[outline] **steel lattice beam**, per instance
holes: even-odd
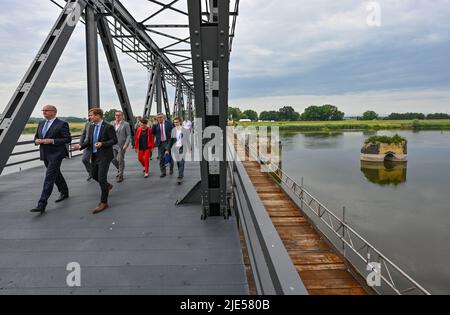
[[[23,130],[58,62],[80,18],[82,12],[86,6],[86,0],[71,0],[66,5],[57,20],[25,75],[2,114],[0,124],[0,175],[7,162]]]
[[[230,15],[229,8],[230,0],[220,1],[214,0],[209,3],[210,8],[209,23],[204,23],[202,19],[201,0],[188,0],[188,5],[192,58],[195,93],[196,117],[201,119],[202,134],[210,126],[220,127],[221,131],[220,139],[222,144],[220,148],[216,148],[221,156],[221,162],[210,161],[203,153],[203,148],[210,139],[202,139],[201,183],[200,187],[203,209],[203,219],[209,216],[220,216],[228,217],[227,182],[226,149],[226,135],[228,104],[229,41],[229,21]],[[205,75],[205,66],[208,70]],[[203,137],[208,136],[204,133]]]
[[[99,66],[98,49],[97,26],[97,17],[95,11],[92,7],[88,6],[87,5],[85,13],[86,39],[86,47],[87,81],[88,103],[88,109],[96,108],[100,108],[100,99],[99,76]]]
[[[105,17],[100,17],[98,20],[98,27],[99,33],[105,53],[106,57],[111,73],[116,90],[122,110],[123,111],[125,120],[130,123],[131,127],[135,125],[135,120],[132,108],[130,102],[123,75],[121,69],[118,57],[115,49],[114,44],[110,30],[107,22]],[[134,130],[132,127],[132,133]]]

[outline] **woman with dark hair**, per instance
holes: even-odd
[[[136,130],[135,146],[134,144],[135,150],[138,154],[138,158],[140,162],[144,168],[144,178],[148,178],[149,174],[150,160],[151,153],[154,148],[154,137],[152,131],[148,126],[148,120],[144,118],[140,120],[140,127]]]
[[[190,142],[189,135],[190,135],[188,130],[182,127],[182,123],[181,118],[177,117],[173,120],[175,127],[172,131],[171,140],[171,147],[172,153],[177,163],[178,170],[178,174],[177,183],[180,184],[182,183],[184,177],[185,163],[185,158],[186,154],[190,151]]]

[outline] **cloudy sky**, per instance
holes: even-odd
[[[450,112],[450,0],[377,0],[381,11],[374,21],[379,17],[380,27],[366,21],[376,14],[375,6],[367,7],[370,1],[356,0],[241,0],[240,12],[230,68],[230,105],[259,111],[279,108],[284,105],[291,105],[301,112],[308,105],[329,103],[337,105],[349,115],[359,114],[369,108],[384,114],[394,111]],[[1,0],[3,9],[0,13],[0,109],[3,110],[61,10],[47,0]],[[84,115],[86,107],[86,70],[84,46],[84,26],[79,24],[38,104],[51,103],[59,106],[61,115]],[[147,82],[147,71],[125,55],[119,54],[131,101],[137,114],[142,112]],[[117,98],[106,62],[100,48],[101,100],[103,108],[118,108]],[[121,0],[140,20],[157,9],[144,0]]]

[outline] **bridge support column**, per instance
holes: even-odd
[[[196,134],[200,133],[203,138],[200,143],[202,143],[201,162],[201,194],[203,210],[203,219],[209,216],[223,216],[227,218],[229,214],[227,190],[226,144],[227,138],[226,132],[227,124],[228,100],[229,45],[229,20],[230,14],[229,10],[230,4],[227,0],[213,0],[209,2],[211,12],[208,23],[204,23],[202,19],[201,0],[187,0],[188,8],[195,94],[196,114],[197,121],[201,119],[200,126],[195,125]],[[216,146],[211,150],[203,150],[211,140],[221,144]],[[211,127],[220,128],[220,134],[210,133]],[[221,157],[217,160],[210,159],[212,155]],[[205,77],[205,67],[208,71],[209,76]],[[208,156],[204,156],[204,151],[209,151]]]
[[[174,109],[173,114],[174,117],[178,117],[176,116],[183,118],[184,114],[184,101],[182,84],[179,80],[177,83],[175,95]]]
[[[125,120],[130,123],[130,127],[135,125],[135,120],[130,102],[125,83],[123,75],[121,69],[118,57],[115,49],[113,40],[108,23],[105,17],[100,17],[98,21],[98,28],[100,36],[105,53],[111,73],[116,90],[122,110],[123,111]],[[133,134],[134,132],[134,128],[131,128]]]
[[[91,6],[87,6],[85,11],[86,29],[86,46],[87,68],[87,78],[88,100],[88,108],[90,109],[100,107],[99,75],[98,49],[97,28],[97,17],[94,10]]]
[[[39,51],[36,57],[32,62],[28,70],[15,91],[4,111],[0,116],[0,174],[1,174],[20,136],[26,125],[62,54],[86,6],[86,0],[78,0],[69,3],[65,6]]]
[[[166,83],[165,78],[164,72],[163,70],[161,74],[162,76],[162,82],[161,80],[162,86],[162,97],[165,109],[165,112],[168,119],[170,119],[172,118],[170,110],[170,106],[168,96]]]
[[[156,87],[155,101],[157,105],[157,113],[162,113],[162,67],[160,62],[157,63],[156,74],[156,78],[155,89]]]
[[[146,101],[144,108],[144,112],[143,117],[147,118],[150,116],[153,104],[153,101],[155,101],[157,108],[157,113],[162,113],[162,106],[164,102],[164,105],[167,117],[170,118],[170,111],[165,79],[164,78],[164,71],[160,61],[156,61],[153,66],[151,73],[149,85],[147,92]]]
[[[192,122],[193,118],[193,97],[192,92],[188,92],[187,101],[187,115],[190,121],[191,120]]]

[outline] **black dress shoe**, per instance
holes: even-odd
[[[161,173],[160,178],[162,178],[166,177],[166,174],[162,174]]]
[[[35,213],[41,213],[41,214],[45,212],[45,209],[37,207],[35,208],[30,210],[30,212]]]
[[[54,202],[57,203],[62,202],[64,200],[69,198],[69,195],[67,194],[61,194],[60,197]]]

